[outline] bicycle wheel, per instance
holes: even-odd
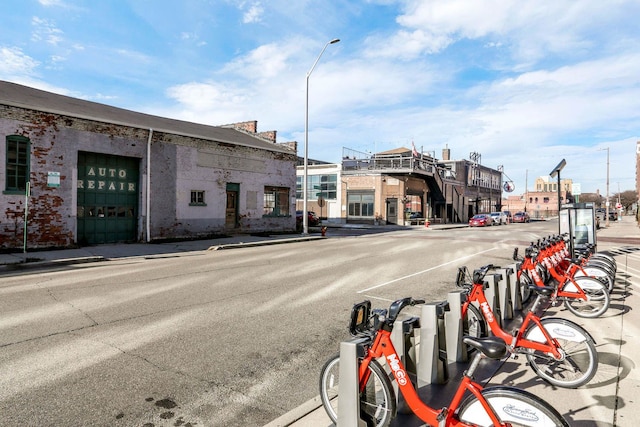
[[[568,423],[557,410],[545,401],[526,391],[510,387],[497,386],[485,388],[481,393],[483,397],[494,410],[498,419],[502,422],[509,422],[513,427],[524,426],[529,427],[544,426],[569,427]],[[459,419],[470,424],[486,427],[494,426],[492,421],[479,400],[474,396],[469,396],[462,404],[458,413]]]
[[[484,318],[477,307],[472,304],[468,304],[464,320],[463,318],[463,336],[471,336],[477,338],[487,336],[486,325]],[[474,349],[471,345],[462,344],[466,346],[467,354],[470,354]]]
[[[523,271],[520,276],[518,284],[518,287],[521,293],[521,298],[522,303],[526,303],[531,296],[531,291],[528,286],[533,283],[526,271]]]
[[[565,307],[574,314],[580,317],[589,318],[597,317],[604,313],[608,308],[610,303],[610,296],[606,285],[596,279],[588,277],[576,277],[573,279],[587,296],[587,300],[570,297],[565,300]],[[578,290],[573,282],[568,282],[563,289],[570,292]]]
[[[551,355],[535,351],[526,354],[529,364],[536,374],[548,382],[559,387],[576,388],[589,382],[596,373],[598,365],[598,354],[593,340],[584,328],[566,319],[552,318],[545,318],[540,320],[543,327],[551,337],[557,340],[564,355],[563,360],[557,360]],[[537,324],[535,324],[525,332],[524,337],[529,340],[544,343],[546,340]]]
[[[368,367],[370,375],[364,391],[360,393],[360,413],[362,418],[368,418],[372,420],[374,425],[378,427],[388,426],[396,412],[396,401],[391,382],[383,368],[376,360],[371,360]],[[328,360],[322,368],[320,378],[320,396],[325,410],[335,425],[338,419],[339,367],[339,353]]]
[[[604,283],[607,288],[608,292],[611,293],[613,289],[615,275],[612,275],[602,268],[594,265],[587,264],[583,268],[585,274],[583,274],[581,270],[577,270],[575,277],[581,277],[585,276],[594,278],[599,280]]]

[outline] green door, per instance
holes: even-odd
[[[95,244],[125,242],[135,241],[137,235],[139,167],[139,159],[133,158],[85,152],[78,152],[77,220],[78,244]]]

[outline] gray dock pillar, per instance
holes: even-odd
[[[446,350],[447,360],[450,362],[463,362],[468,360],[466,348],[462,342],[463,333],[462,304],[466,299],[466,294],[461,290],[452,291],[447,294],[447,301],[449,304],[449,311],[445,312],[444,317],[445,330]]]
[[[499,293],[500,316],[501,320],[501,325],[504,325],[506,321],[513,318],[513,311],[511,299],[511,290],[506,280],[504,272],[503,271],[493,274],[493,278]]]
[[[437,302],[423,305],[421,314],[420,341],[417,371],[418,387],[422,387],[429,384],[444,384],[448,379],[448,365],[446,353],[446,344],[444,320],[445,314],[448,307],[448,302]]]
[[[501,311],[500,297],[500,293],[497,281],[495,275],[492,274],[485,276],[484,281],[485,285],[484,289],[484,293],[490,307],[494,314],[494,316],[498,321],[499,325],[502,326],[503,322]]]
[[[357,350],[359,344],[364,339],[355,339],[348,341],[343,341],[340,345],[340,353],[339,372],[340,378],[338,400],[338,414],[337,427],[361,426],[366,427],[366,422],[360,418],[359,386]]]

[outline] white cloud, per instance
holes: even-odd
[[[34,27],[34,31],[32,34],[32,40],[36,42],[44,41],[44,42],[55,46],[59,44],[63,39],[63,33],[60,29],[56,28],[55,24],[46,19],[39,18],[34,16],[31,21],[32,26]]]
[[[61,6],[65,6],[65,3],[61,0],[38,0],[38,4],[39,2],[42,6],[49,7],[56,6],[60,7]]]
[[[258,1],[257,3],[251,4],[248,10],[244,13],[243,18],[243,23],[255,23],[260,22],[264,13],[264,9]]]
[[[37,68],[40,64],[39,62],[22,52],[22,50],[16,47],[2,47],[0,50],[0,75],[3,79],[7,79],[13,76],[26,76],[35,74]]]
[[[287,63],[299,49],[299,44],[288,42],[284,42],[279,44],[273,43],[259,46],[248,53],[232,61],[223,68],[222,74],[241,76],[255,82],[263,82],[280,74],[287,68]]]

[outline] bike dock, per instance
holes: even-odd
[[[572,426],[595,427],[632,426],[637,424],[634,416],[640,409],[635,395],[640,388],[640,376],[635,368],[640,361],[640,312],[632,310],[638,303],[637,290],[640,284],[640,246],[622,246],[612,238],[610,243],[599,241],[599,251],[606,252],[613,246],[617,248],[611,252],[617,260],[618,270],[609,308],[600,318],[578,318],[561,305],[549,308],[544,317],[557,317],[569,319],[586,329],[594,338],[599,357],[599,364],[595,377],[586,385],[573,390],[553,386],[537,376],[527,364],[525,355],[498,361],[484,359],[474,378],[485,386],[512,386],[528,391],[552,404]],[[461,291],[453,291],[448,294],[446,302],[426,303],[421,309],[419,328],[413,320],[409,325],[397,324],[393,331],[398,332],[392,339],[407,368],[415,377],[420,397],[430,406],[441,407],[448,404],[464,371],[468,365],[466,352],[460,341],[462,334],[462,321],[457,310],[450,309],[460,306]],[[515,273],[517,266],[511,265],[486,276],[488,287],[484,292],[505,330],[518,323],[529,306],[523,303],[516,286]],[[339,427],[364,425],[358,419],[358,400],[356,380],[356,343],[346,341],[341,346],[341,387],[349,372],[353,374],[350,392],[345,393],[340,389],[340,408],[350,408],[344,414],[340,411]],[[332,425],[319,399],[315,398],[293,411],[269,423],[269,427],[284,426],[327,427]],[[398,403],[398,416],[392,421],[391,426],[421,426],[425,424]],[[636,222],[622,236],[640,237]],[[343,346],[349,349],[342,355]]]

